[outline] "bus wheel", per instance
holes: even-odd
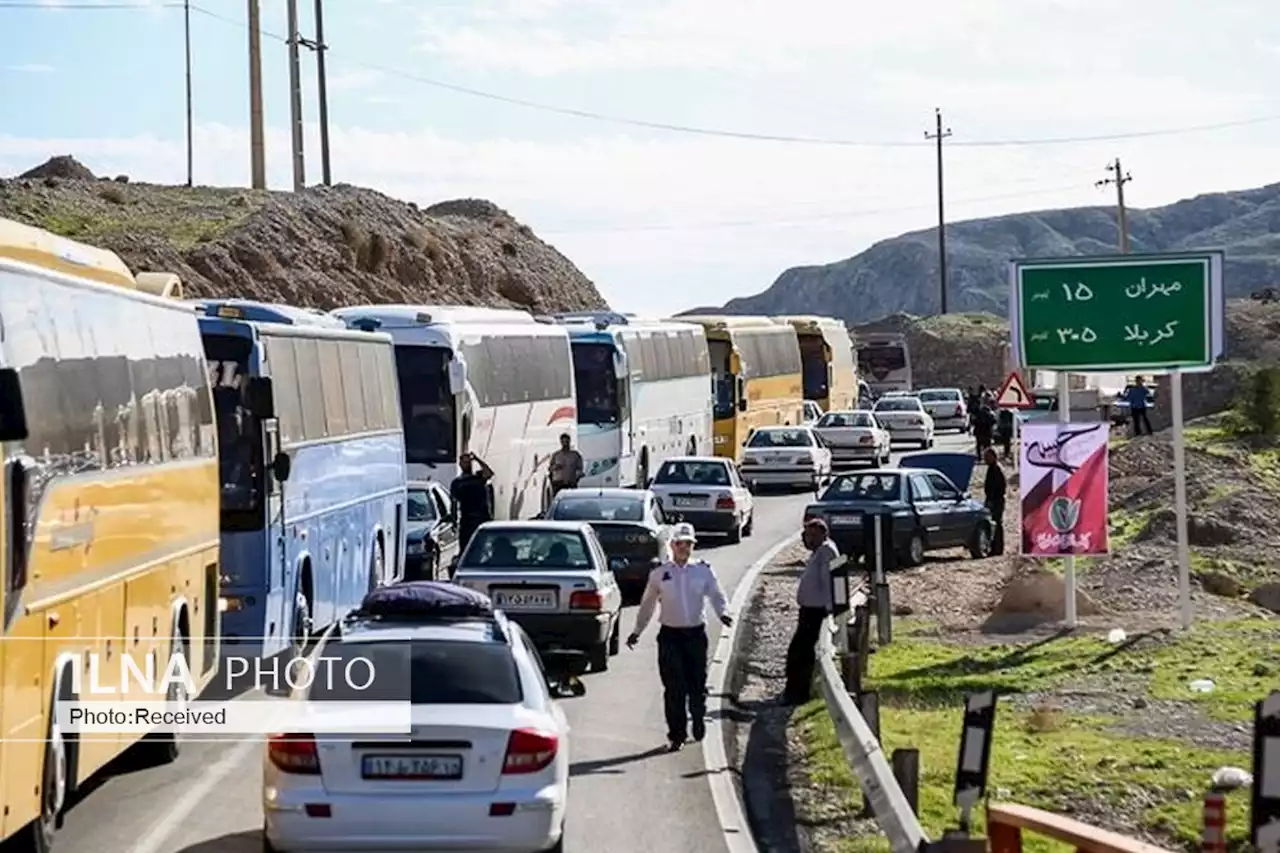
[[[696,437],[690,437],[687,449],[687,455],[692,456],[697,456],[697,442]]]
[[[367,592],[371,592],[380,585],[384,576],[384,565],[385,561],[382,543],[375,538],[370,561],[368,582],[367,587]]]
[[[56,715],[51,713],[44,759],[44,770],[41,788],[41,809],[39,817],[25,828],[26,837],[19,840],[19,849],[33,853],[48,853],[52,848],[60,816],[66,803],[69,787],[69,766],[67,741],[56,721]]]
[[[179,736],[176,732],[157,732],[148,735],[142,743],[146,762],[154,766],[172,763],[181,755],[181,744]],[[167,663],[166,671],[188,672],[187,643],[185,636],[175,631],[174,640]],[[190,698],[181,679],[174,679],[168,686],[166,692],[166,706],[171,709],[184,707]],[[172,662],[180,657],[184,664],[180,667],[173,667]]]
[[[293,623],[292,653],[294,657],[303,657],[310,642],[312,626],[311,603],[305,592],[299,590],[295,596]]]

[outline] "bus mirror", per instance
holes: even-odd
[[[619,350],[615,350],[613,358],[613,364],[615,377],[620,379],[629,376],[629,366],[627,356],[625,352]]]
[[[291,472],[291,458],[287,453],[279,452],[274,457],[271,464],[271,468],[273,476],[277,482],[285,483],[288,480]]]
[[[467,380],[467,371],[465,363],[455,358],[449,362],[448,371],[448,380],[451,394],[457,395],[465,391]]]
[[[748,407],[748,401],[744,397],[740,397],[737,403],[737,407],[738,411],[743,412],[747,411]]]
[[[18,370],[11,368],[0,369],[0,441],[18,441],[25,440],[29,434]]]
[[[249,378],[247,387],[248,405],[253,415],[261,420],[271,419],[275,417],[273,388],[271,379],[267,377],[257,376]]]

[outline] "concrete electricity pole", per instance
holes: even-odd
[[[288,34],[288,49],[289,67],[292,141],[293,187],[294,192],[301,192],[305,186],[304,139],[299,49],[301,42],[298,29],[298,7],[297,0],[287,0]]]
[[[264,127],[261,63],[261,36],[259,0],[248,0],[249,61],[250,101],[251,185],[253,189],[266,189]]]
[[[193,102],[190,13],[190,0],[184,0],[185,77],[186,119],[186,186],[193,187]]]
[[[1112,185],[1116,186],[1117,196],[1117,218],[1119,237],[1119,247],[1122,254],[1129,254],[1129,236],[1127,222],[1127,213],[1124,195],[1124,186],[1132,180],[1132,176],[1123,170],[1119,158],[1104,168],[1113,176],[1096,182],[1096,186],[1101,187]]]
[[[315,0],[315,40],[300,38],[300,44],[316,53],[318,81],[318,99],[322,175],[323,185],[328,186],[332,185],[331,174],[327,90],[327,79],[325,53],[328,49],[324,39],[323,20],[323,0]]]
[[[946,314],[948,310],[948,286],[945,234],[943,154],[943,140],[953,134],[949,126],[944,132],[940,110],[935,108],[935,133],[924,132],[927,140],[936,140],[937,180],[939,276],[940,298],[940,314]]]

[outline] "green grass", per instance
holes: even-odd
[[[911,745],[921,751],[921,817],[927,833],[934,839],[957,818],[950,801],[964,694],[990,688],[1004,694],[1049,691],[1104,676],[1132,678],[1136,696],[1145,680],[1149,697],[1193,702],[1210,718],[1240,722],[1252,717],[1252,704],[1274,686],[1274,672],[1280,672],[1280,621],[1256,619],[1227,623],[1201,623],[1189,634],[1157,635],[1113,645],[1096,636],[1066,636],[1025,644],[962,646],[928,640],[904,619],[893,644],[877,651],[871,660],[870,683],[880,692],[882,737],[886,753]],[[1144,825],[1189,848],[1198,842],[1201,793],[1212,772],[1223,765],[1250,766],[1247,754],[1205,750],[1188,743],[1134,737],[1107,730],[1113,719],[1040,709],[1019,713],[1006,704],[997,721],[989,791],[993,797],[1057,811],[1070,804],[1097,802],[1127,804],[1123,811],[1140,815]],[[862,802],[821,701],[800,709],[793,721],[806,746],[806,765],[814,782],[836,791],[849,809]],[[1229,835],[1233,848],[1245,844],[1247,803],[1231,802]],[[827,852],[846,853],[888,849],[881,838],[840,839]],[[1203,676],[1213,679],[1216,690],[1207,694],[1191,692],[1188,683]],[[1038,853],[1060,847],[1028,834],[1025,849]]]
[[[1151,511],[1130,511],[1123,508],[1119,508],[1109,511],[1110,545],[1113,550],[1120,549],[1131,543],[1147,523],[1151,515]]]

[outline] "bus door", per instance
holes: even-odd
[[[631,370],[627,355],[621,346],[615,346],[613,356],[613,368],[615,379],[615,396],[618,413],[619,447],[619,474],[618,485],[636,483],[635,434],[635,425],[631,384]]]

